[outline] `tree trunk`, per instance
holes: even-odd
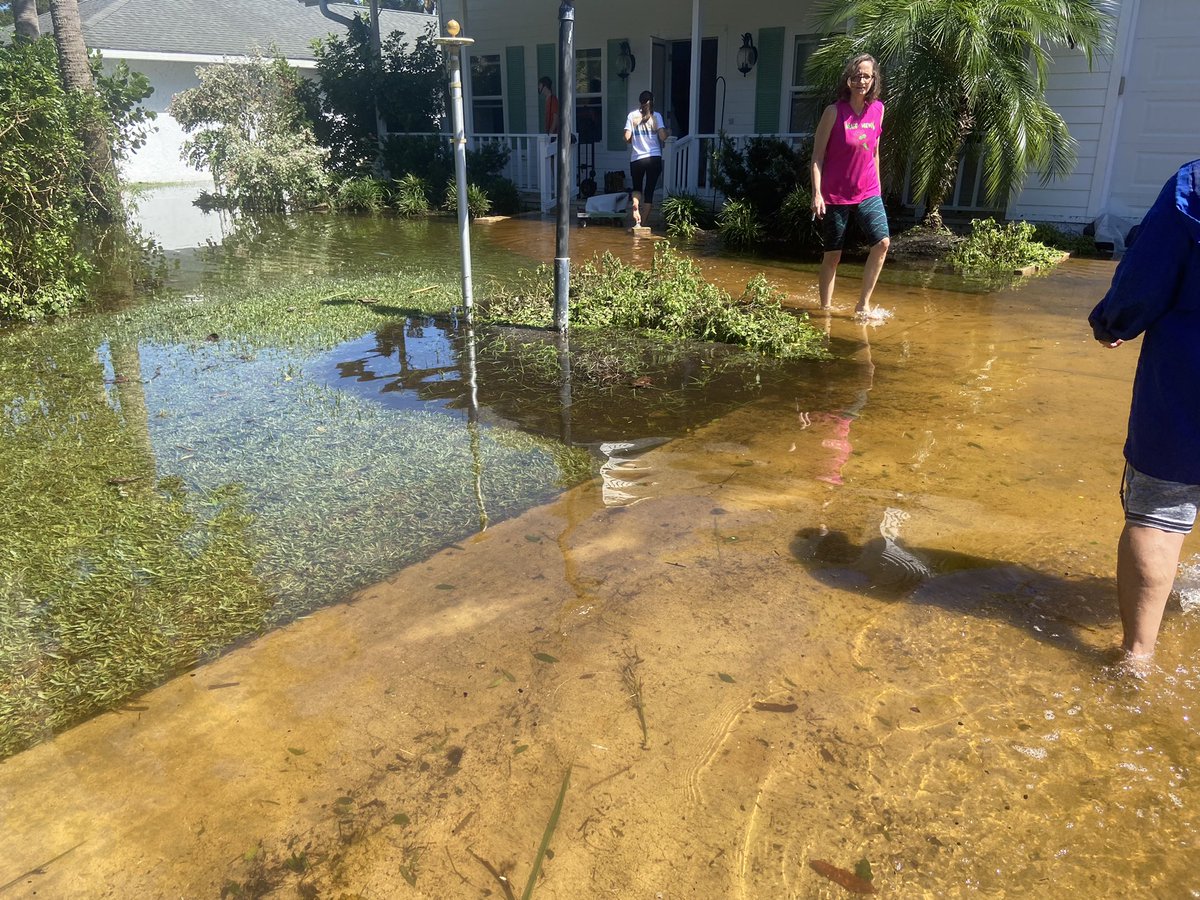
[[[953,191],[958,174],[959,160],[966,142],[974,127],[974,118],[964,100],[960,105],[960,111],[958,115],[958,133],[961,137],[954,152],[947,161],[942,175],[932,187],[926,199],[926,209],[921,225],[929,229],[939,231],[944,230],[944,223],[941,214],[941,206]]]
[[[34,42],[40,37],[40,29],[38,17],[36,0],[14,0],[13,7],[15,30],[15,42],[25,41]]]
[[[120,207],[116,167],[112,156],[107,129],[96,96],[87,50],[83,39],[78,0],[52,0],[50,5],[61,78],[66,92],[79,97],[79,125],[86,152],[86,185],[92,206],[101,221],[114,221]]]

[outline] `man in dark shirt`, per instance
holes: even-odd
[[[1200,159],[1184,165],[1167,181],[1116,270],[1111,287],[1089,317],[1095,338],[1110,349],[1143,334],[1134,387],[1124,454],[1127,462],[1121,491],[1126,521],[1118,544],[1117,583],[1125,651],[1131,661],[1145,661],[1153,652],[1161,620],[1174,582],[1184,538],[1192,529],[1200,502]]]

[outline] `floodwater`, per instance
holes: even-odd
[[[405,568],[341,604],[316,611],[0,764],[0,896],[248,896],[773,898],[844,897],[847,887],[893,896],[1200,896],[1196,723],[1200,684],[1200,627],[1173,602],[1164,624],[1156,670],[1144,682],[1120,678],[1106,666],[1118,637],[1113,580],[1122,436],[1137,345],[1106,352],[1089,339],[1084,319],[1113,272],[1108,262],[1070,261],[1051,275],[1002,292],[962,294],[909,277],[882,284],[876,298],[893,316],[877,328],[850,321],[856,283],[847,272],[828,325],[839,362],[804,368],[659,443],[643,422],[633,434],[617,416],[585,438],[605,460],[596,478]],[[476,228],[477,244],[540,253],[552,239],[549,224],[502,222]],[[602,246],[642,259],[646,243],[594,227],[576,234],[576,257]],[[815,306],[815,276],[801,267],[764,267],[799,307]],[[712,277],[735,284],[763,264],[705,258]],[[627,408],[642,401],[630,390],[612,399]]]

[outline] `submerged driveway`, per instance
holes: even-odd
[[[1141,685],[1110,678],[1103,666],[1118,637],[1113,577],[1123,432],[1136,349],[1102,353],[1083,321],[1111,275],[1112,263],[1071,261],[1049,277],[987,296],[883,285],[876,298],[894,317],[870,331],[836,314],[829,327],[859,375],[819,403],[772,399],[752,403],[661,448],[612,452],[603,477],[450,548],[339,604],[254,641],[0,765],[0,896],[288,896],[437,897],[521,896],[547,834],[536,897],[834,897],[840,883],[894,894],[1029,893],[1048,883],[1094,896],[1200,889],[1192,860],[1199,795],[1191,714],[1200,696],[1200,632],[1174,609],[1163,628],[1158,673]],[[807,282],[785,285],[808,304]]]

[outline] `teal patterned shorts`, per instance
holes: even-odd
[[[886,213],[881,196],[874,196],[866,199],[857,204],[827,204],[821,228],[824,252],[839,251],[843,249],[847,228],[852,216],[856,218],[859,227],[866,238],[869,246],[873,246],[882,240],[889,237],[889,231]]]

